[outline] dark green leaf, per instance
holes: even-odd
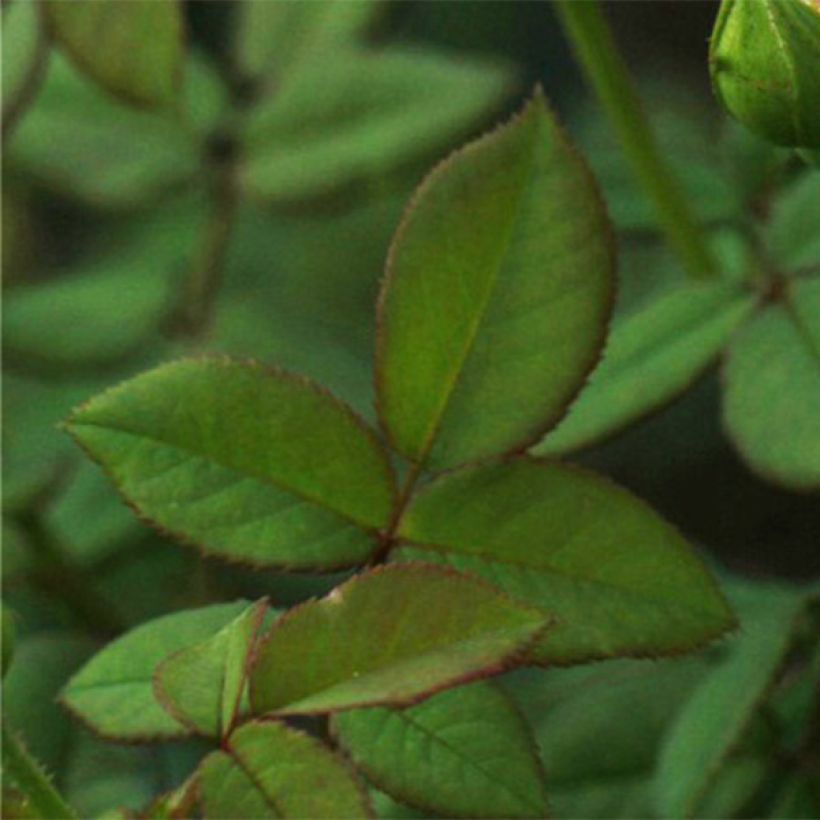
[[[459,138],[481,117],[497,106],[510,85],[508,72],[492,64],[463,60],[456,62],[433,53],[392,49],[371,54],[354,51],[332,52],[308,63],[251,116],[245,137],[245,161],[241,176],[246,191],[266,201],[301,200],[334,192],[340,188],[374,177],[383,177],[386,171],[417,158],[448,148],[454,138]]]
[[[797,590],[783,587],[758,585],[734,585],[731,596],[741,616],[742,633],[734,642],[729,657],[704,679],[672,725],[660,756],[656,787],[658,807],[663,818],[689,817],[698,814],[699,802],[730,752],[738,743],[772,684],[793,639],[797,619],[806,604],[806,597]]]
[[[618,655],[660,655],[688,650],[720,635],[733,624],[732,615],[716,584],[679,533],[634,496],[605,480],[573,468],[531,459],[517,459],[449,473],[428,485],[412,501],[399,526],[399,536],[413,543],[394,552],[399,559],[434,561],[480,575],[516,597],[556,615],[558,623],[533,650],[532,657],[538,663],[569,663]]]
[[[703,675],[706,664],[697,658],[659,662],[637,661],[616,661],[564,670],[536,671],[527,670],[515,674],[509,682],[510,689],[520,701],[536,732],[547,773],[548,792],[555,816],[585,818],[646,817],[653,816],[651,784],[658,746],[667,726]]]
[[[738,331],[730,346],[724,372],[725,389],[723,407],[724,423],[734,442],[753,470],[772,480],[794,488],[809,489],[820,486],[820,317],[820,278],[795,280],[788,285],[789,291],[783,301],[770,304],[762,309]]]
[[[820,272],[820,209],[817,204],[820,200],[820,170],[809,170],[787,188],[775,201],[767,231],[769,250],[775,263],[785,272],[799,268],[813,266]]]
[[[20,732],[29,751],[50,770],[55,770],[65,759],[70,749],[72,725],[67,716],[56,702],[56,696],[69,677],[94,648],[91,641],[74,633],[52,631],[22,639],[16,650],[14,662],[3,682],[3,712],[5,720],[16,730]]]
[[[396,447],[410,458],[438,469],[520,448],[532,443],[559,420],[600,353],[612,296],[613,251],[606,216],[592,178],[559,129],[539,91],[520,115],[502,128],[473,143],[439,166],[423,183],[394,240],[380,303],[380,330],[377,348],[377,375],[381,417]]]
[[[685,389],[714,361],[736,327],[752,310],[754,297],[737,285],[720,282],[684,284],[635,312],[615,322],[603,358],[565,419],[532,450],[536,455],[558,455],[591,443],[657,408]],[[653,272],[642,271],[643,275],[652,276]]]
[[[214,752],[202,762],[199,775],[204,817],[222,820],[276,818],[359,818],[372,816],[372,810],[363,788],[347,765],[326,747],[310,736],[277,722],[252,722],[244,725],[230,735],[221,751]]]
[[[58,42],[85,73],[114,94],[140,105],[169,107],[176,101],[182,77],[183,49],[183,21],[181,7],[177,0],[130,0],[126,3],[109,0],[50,0],[46,5],[50,27]]]
[[[241,613],[248,606],[243,601],[175,613],[153,620],[130,631],[107,646],[90,660],[68,683],[62,693],[62,702],[87,725],[103,737],[118,740],[153,740],[184,736],[188,731],[164,710],[153,694],[152,679],[156,667],[174,652],[193,645],[213,635]]]
[[[205,551],[246,563],[306,568],[332,568],[364,562],[375,547],[374,532],[388,523],[393,499],[392,473],[384,451],[375,436],[348,408],[308,381],[250,363],[242,364],[220,359],[199,359],[167,364],[97,397],[76,412],[68,425],[73,435],[106,469],[122,492],[143,516],[182,539],[201,544]]]
[[[332,727],[339,741],[357,766],[377,786],[401,801],[447,817],[491,818],[498,817],[543,817],[546,813],[546,797],[538,752],[528,726],[507,696],[491,684],[479,682],[434,696],[419,705],[403,709],[382,708],[351,711],[333,716]]]
[[[250,74],[267,76],[277,86],[305,61],[320,62],[328,57],[328,53],[353,45],[370,25],[384,5],[373,0],[357,0],[351,3],[344,0],[317,0],[313,2],[268,2],[264,0],[249,0],[237,8],[238,20],[237,52],[243,68]]]
[[[247,609],[213,636],[200,643],[180,650],[162,662],[154,672],[154,690],[156,697],[175,718],[198,733],[220,737],[229,734],[239,715],[245,693],[251,654],[267,608],[267,602],[263,601]]]
[[[354,577],[319,601],[308,601],[277,621],[259,649],[251,677],[251,703],[254,713],[309,714],[338,711],[365,706],[411,704],[449,686],[494,674],[514,662],[545,627],[545,618],[534,609],[515,602],[489,585],[464,575],[427,564],[385,566]]]

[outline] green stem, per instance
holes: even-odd
[[[2,746],[3,774],[16,785],[28,803],[28,808],[33,809],[36,817],[58,820],[75,820],[77,815],[58,792],[41,767],[31,756],[18,738],[4,723],[2,727]]]
[[[628,71],[597,1],[593,0],[557,0],[555,8],[589,82],[594,88],[619,139],[630,166],[655,208],[660,225],[670,243],[676,250],[690,275],[697,278],[714,277],[717,271],[715,261],[681,187],[662,158]]]
[[[239,199],[232,167],[216,168],[211,200],[212,204],[211,215],[204,228],[200,250],[184,286],[176,322],[179,332],[188,337],[197,338],[207,331],[221,284],[222,275],[235,222]]]

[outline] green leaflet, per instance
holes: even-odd
[[[267,608],[267,601],[262,601],[247,609],[213,636],[200,643],[180,650],[163,661],[157,668],[154,675],[154,690],[157,700],[180,722],[201,734],[223,737],[230,732],[239,716],[248,676],[251,654]]]
[[[490,683],[480,682],[436,695],[416,706],[400,709],[382,708],[350,711],[332,716],[332,728],[338,740],[359,769],[382,790],[402,801],[446,817],[490,818],[497,817],[544,817],[547,809],[543,772],[529,727],[507,696]]]
[[[95,206],[124,207],[155,198],[160,194],[190,182],[199,171],[200,139],[195,132],[209,121],[220,104],[221,89],[210,68],[201,60],[190,60],[185,85],[185,113],[191,124],[189,128],[166,112],[139,110],[120,104],[80,74],[56,52],[51,58],[45,81],[36,101],[16,128],[8,147],[8,166],[18,165],[64,194]],[[167,3],[153,0],[129,0],[127,7],[144,3],[160,6]],[[88,0],[99,5],[109,4],[118,9],[127,6],[113,0]],[[59,7],[69,7],[75,3],[58,1]]]
[[[412,543],[393,552],[399,560],[423,560],[446,564],[483,577],[515,597],[557,616],[557,623],[534,648],[530,656],[537,663],[564,664],[617,655],[659,655],[691,649],[722,634],[733,625],[733,616],[714,581],[679,533],[630,493],[590,473],[552,463],[523,458],[456,471],[438,478],[417,494],[399,524],[399,536]]]
[[[167,364],[100,395],[76,411],[67,425],[71,433],[105,468],[127,499],[143,516],[182,539],[199,544],[207,552],[251,564],[320,569],[336,568],[363,562],[375,547],[374,531],[388,522],[393,499],[392,473],[385,453],[374,434],[345,406],[307,380],[255,365],[208,358]]]
[[[547,773],[548,792],[554,816],[580,818],[652,817],[651,782],[659,744],[668,725],[703,675],[706,667],[701,658],[660,661],[614,661],[562,670],[523,670],[513,675],[505,682],[522,707],[536,734]]]
[[[330,52],[352,45],[367,29],[384,6],[375,0],[317,0],[313,2],[268,2],[264,0],[249,0],[237,9],[238,16],[236,49],[243,68],[252,75],[268,76],[276,86],[304,62],[320,62]]]
[[[810,489],[820,486],[820,319],[820,278],[792,280],[783,301],[767,305],[742,327],[730,344],[724,370],[723,421],[731,438],[752,469],[771,480],[793,488]]]
[[[152,686],[152,678],[157,665],[176,651],[195,644],[219,631],[246,608],[246,602],[234,602],[175,613],[148,622],[132,630],[105,647],[74,675],[63,690],[61,700],[77,717],[103,737],[115,740],[157,740],[184,736],[188,731],[168,714],[156,700]]]
[[[655,787],[658,811],[665,818],[691,817],[698,813],[699,802],[729,754],[737,744],[773,683],[793,639],[797,619],[807,604],[807,596],[793,588],[758,585],[735,585],[731,598],[740,612],[742,633],[735,641],[728,659],[704,679],[670,728],[660,755]]]
[[[182,77],[183,51],[183,21],[181,8],[177,0],[132,0],[124,4],[115,0],[51,0],[45,4],[51,30],[57,41],[86,74],[109,91],[130,102],[145,106],[168,107],[176,102]]]
[[[248,193],[265,201],[284,202],[325,195],[372,177],[381,178],[388,170],[445,149],[498,104],[510,87],[510,73],[496,64],[462,60],[456,62],[436,54],[392,48],[375,53],[350,50],[328,53],[320,60],[309,62],[272,96],[252,111],[244,136],[245,161],[240,172],[243,186]]]
[[[413,703],[442,689],[496,673],[515,661],[546,626],[545,618],[533,608],[515,602],[497,590],[471,577],[426,564],[384,566],[356,576],[319,601],[308,601],[277,620],[258,651],[250,682],[251,707],[255,714],[315,714],[383,704],[402,705]]]
[[[6,295],[3,314],[5,343],[19,356],[55,367],[110,363],[144,348],[148,337],[155,332],[171,301],[171,281],[167,271],[151,257],[140,259],[108,260],[106,265],[75,276],[62,276],[51,282],[15,288]],[[128,304],[128,310],[117,309],[117,305]]]
[[[3,5],[2,11],[2,102],[3,135],[6,136],[7,121],[18,113],[20,107],[25,101],[25,95],[35,88],[38,83],[39,61],[45,60],[48,46],[39,18],[39,6],[33,2],[21,2]],[[28,87],[34,82],[33,88]]]
[[[537,455],[559,455],[591,443],[648,413],[684,390],[716,358],[736,327],[751,312],[754,297],[733,283],[686,283],[630,315],[615,321],[602,361],[593,373],[589,383],[559,426],[531,451]]]
[[[364,789],[342,759],[312,737],[278,722],[250,722],[231,733],[222,750],[214,752],[203,761],[199,770],[201,797],[205,818],[224,820],[279,818],[357,818],[373,816]]]
[[[786,273],[802,267],[814,267],[816,273],[820,273],[820,195],[820,170],[809,170],[787,188],[774,203],[771,218],[767,226],[766,235],[768,247],[774,262]]]
[[[20,639],[16,649],[13,663],[3,681],[3,716],[8,725],[20,733],[27,748],[48,770],[55,771],[65,759],[70,749],[73,726],[69,718],[56,702],[57,695],[69,677],[94,649],[92,640],[74,633],[63,631],[51,631]]]
[[[540,91],[519,115],[505,126],[466,147],[438,166],[421,186],[394,239],[379,307],[380,329],[377,344],[377,383],[381,418],[396,448],[411,459],[439,469],[517,449],[534,441],[559,420],[599,355],[612,297],[613,252],[607,219],[593,180],[548,111]]]

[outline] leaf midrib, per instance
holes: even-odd
[[[523,175],[524,183],[518,194],[515,205],[515,211],[511,219],[487,284],[482,302],[470,329],[453,376],[445,386],[444,392],[416,462],[424,464],[435,444],[437,436],[443,424],[452,397],[461,378],[479,332],[484,321],[489,303],[498,283],[499,273],[502,269],[514,236],[526,195],[533,185],[532,172],[535,165],[535,144],[541,128],[536,114],[535,134],[530,138],[529,155],[526,169]]]
[[[605,580],[582,577],[553,567],[545,568],[537,567],[517,561],[501,559],[494,555],[489,555],[483,552],[468,552],[451,546],[407,540],[402,546],[413,549],[427,550],[445,555],[463,556],[468,559],[473,558],[535,574],[553,575],[573,581],[614,590],[619,593],[653,604],[667,606],[671,604],[681,604],[677,598],[664,599],[651,595],[642,595],[627,587],[623,587]],[[688,605],[682,607],[695,615],[705,615],[711,618],[717,617],[717,613],[712,612]]]
[[[152,442],[156,444],[185,454],[192,458],[201,459],[237,476],[242,480],[250,479],[301,499],[316,507],[328,511],[360,530],[374,535],[377,531],[379,526],[355,520],[349,513],[340,510],[300,489],[291,487],[271,476],[263,476],[252,473],[244,473],[235,467],[226,464],[221,460],[199,452],[189,447],[185,447],[158,436],[135,431],[109,424],[74,420],[69,427],[88,427],[98,429],[108,433],[129,436],[140,440]]]

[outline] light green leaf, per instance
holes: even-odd
[[[814,267],[820,273],[820,194],[820,170],[807,170],[801,177],[790,185],[775,201],[767,228],[767,241],[773,261],[786,273],[802,267]]]
[[[773,585],[736,585],[732,589],[732,599],[740,612],[742,632],[733,644],[729,657],[704,679],[670,728],[659,759],[656,792],[657,805],[661,816],[673,818],[694,816],[698,813],[699,803],[730,752],[737,744],[773,683],[793,639],[797,620],[806,603],[806,597],[797,590]]]
[[[733,616],[713,579],[678,532],[630,493],[605,480],[571,467],[529,459],[518,459],[455,471],[438,478],[418,493],[399,524],[399,536],[412,544],[398,548],[393,554],[398,560],[428,560],[480,575],[513,596],[557,616],[557,624],[534,648],[530,656],[536,663],[569,663],[621,655],[645,656],[678,653],[715,638],[732,626]]]
[[[723,421],[735,445],[753,470],[766,478],[796,489],[820,488],[820,316],[820,278],[795,280],[789,284],[784,300],[764,307],[740,329],[730,345],[724,371]]]
[[[64,194],[96,206],[122,207],[149,200],[192,181],[200,171],[201,140],[193,126],[185,127],[181,117],[175,119],[168,114],[134,109],[120,104],[78,73],[64,58],[55,53],[50,60],[48,73],[38,98],[16,129],[8,147],[9,166],[18,165]],[[213,107],[213,81],[208,68],[199,61],[192,61],[186,82],[187,109],[191,120],[204,119],[207,113],[200,109]],[[130,0],[126,3],[111,3],[120,9],[145,1],[157,6],[166,4],[152,0]],[[60,1],[57,5],[68,7],[74,3]],[[98,0],[102,4],[113,0]]]
[[[491,134],[471,144],[438,167],[422,185],[394,240],[380,302],[380,330],[377,346],[377,375],[381,417],[396,447],[409,458],[439,469],[517,449],[534,442],[561,417],[600,353],[612,296],[613,251],[606,216],[591,176],[558,127],[539,92],[518,117]]]
[[[105,264],[74,276],[60,276],[53,281],[15,288],[5,296],[3,317],[5,342],[18,357],[55,367],[110,363],[144,348],[148,337],[155,333],[171,302],[171,281],[167,271],[152,258],[126,259],[106,259]]]
[[[51,30],[56,39],[83,72],[112,93],[136,105],[167,107],[176,102],[182,77],[183,49],[183,22],[181,6],[176,0],[134,0],[124,3],[113,0],[48,0],[46,8]]]
[[[372,816],[372,810],[363,788],[347,765],[324,745],[308,735],[278,722],[250,722],[233,732],[220,751],[213,752],[201,764],[199,772],[202,804],[205,818],[225,820],[272,818],[359,818]]]
[[[154,697],[152,677],[157,666],[174,652],[195,644],[216,633],[243,611],[248,604],[242,601],[174,613],[143,624],[109,644],[72,677],[62,693],[61,700],[83,722],[107,739],[132,741],[166,739],[185,736],[189,731],[169,715]]]
[[[269,202],[296,201],[327,194],[370,178],[379,178],[392,169],[446,148],[501,102],[510,84],[509,73],[498,65],[466,60],[454,61],[434,53],[391,49],[373,53],[353,51],[331,52],[309,62],[266,102],[257,107],[250,117],[245,135],[244,162],[241,172],[242,185],[251,194]]]
[[[36,90],[47,60],[48,45],[39,15],[39,5],[31,0],[21,0],[21,2],[7,3],[2,6],[2,81],[2,117],[4,138],[7,133],[8,123],[20,113],[21,106],[25,104],[27,96]]]
[[[224,737],[231,731],[240,713],[249,670],[250,657],[267,608],[264,600],[247,609],[213,636],[200,643],[180,650],[162,662],[154,673],[154,692],[157,699],[177,720],[200,734]]]
[[[265,0],[249,0],[238,7],[237,40],[236,50],[243,68],[252,75],[268,75],[276,86],[302,64],[309,61],[320,62],[328,57],[328,53],[352,45],[364,33],[385,5],[375,0],[316,0],[312,2],[269,2]]]
[[[751,312],[755,298],[736,284],[719,283],[689,283],[676,288],[631,314],[615,321],[603,358],[565,419],[531,451],[537,455],[555,455],[565,453],[594,442],[657,408],[681,392],[698,377],[717,356],[737,326]]]
[[[105,467],[123,494],[142,515],[180,539],[199,544],[205,552],[256,565],[330,569],[361,563],[376,549],[375,532],[389,521],[393,498],[392,474],[385,452],[373,433],[345,406],[307,380],[252,364],[220,359],[198,359],[166,364],[100,395],[74,413],[67,427],[80,444]]]
[[[507,696],[491,684],[479,682],[434,696],[419,705],[403,709],[382,708],[351,711],[333,716],[331,729],[357,767],[377,786],[403,802],[446,817],[490,818],[501,817],[544,817],[547,810],[543,773],[535,744],[527,724]]]
[[[659,743],[667,726],[704,674],[705,664],[699,657],[658,662],[642,661],[613,661],[570,669],[522,670],[505,681],[522,706],[535,731],[543,755],[551,806],[556,817],[604,818],[652,816],[651,783]]]
[[[402,705],[414,703],[447,687],[493,674],[512,664],[544,629],[547,620],[533,608],[515,602],[487,584],[461,574],[428,564],[385,566],[354,577],[319,601],[308,601],[276,622],[258,651],[250,682],[251,705],[255,714],[315,714],[383,704]]]

